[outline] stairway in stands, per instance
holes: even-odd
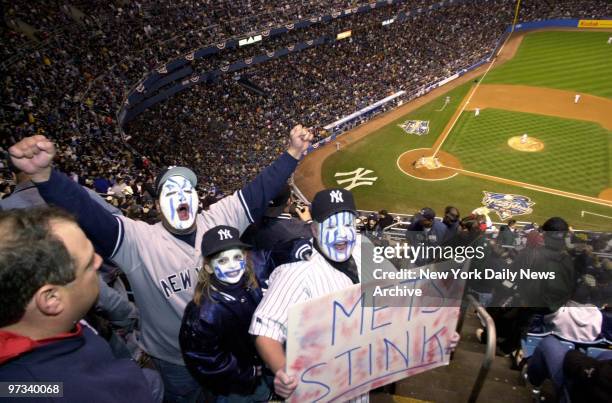
[[[480,324],[475,314],[471,310],[466,316],[461,336],[461,341],[449,366],[440,367],[403,380],[397,383],[394,395],[379,393],[372,394],[371,401],[375,403],[418,403],[427,402],[444,403],[467,402],[484,357],[485,345],[480,344],[476,338],[475,333]],[[519,371],[510,369],[510,360],[496,355],[479,396],[477,402],[516,403],[532,403],[530,389],[519,381]]]

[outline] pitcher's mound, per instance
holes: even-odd
[[[544,143],[538,139],[534,137],[528,137],[525,139],[523,139],[523,136],[513,136],[508,141],[508,145],[512,148],[519,151],[530,152],[538,152],[544,150]]]
[[[429,148],[417,149],[407,151],[400,155],[397,161],[397,165],[401,171],[410,176],[418,179],[429,180],[442,180],[451,178],[457,175],[457,172],[447,167],[457,168],[461,168],[460,161],[452,155],[443,151],[439,151],[435,158],[433,158],[434,150]]]

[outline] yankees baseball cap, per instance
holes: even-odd
[[[433,209],[426,207],[422,209],[419,212],[422,217],[428,220],[434,220],[435,218],[435,212]]]
[[[202,255],[206,257],[209,257],[216,254],[216,253],[235,248],[250,249],[251,246],[241,241],[239,230],[231,226],[222,225],[216,226],[208,230],[203,236],[201,245]]]
[[[350,191],[340,188],[333,188],[323,190],[317,193],[312,201],[311,212],[312,218],[319,223],[323,221],[328,217],[336,213],[343,211],[349,211],[356,215],[357,213],[353,196]]]
[[[155,191],[158,197],[160,192],[160,188],[167,179],[172,176],[181,176],[187,179],[191,183],[194,188],[197,184],[197,178],[194,172],[190,169],[185,167],[175,166],[171,166],[166,168],[165,168],[157,175],[154,186]]]

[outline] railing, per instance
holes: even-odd
[[[485,308],[471,295],[467,295],[466,298],[468,304],[465,306],[461,316],[457,325],[457,332],[460,333],[463,325],[465,315],[471,307],[475,308],[479,316],[484,322],[487,336],[485,357],[484,358],[470,394],[468,401],[470,403],[475,403],[477,400],[483,386],[492,363],[495,357],[496,349],[496,330],[494,322],[492,318],[487,312]]]

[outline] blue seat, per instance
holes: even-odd
[[[521,340],[521,344],[523,352],[524,358],[528,358],[528,357],[532,356],[537,346],[548,334],[544,335],[528,335]],[[573,350],[577,347],[571,342],[563,340],[559,340],[561,344],[567,348],[567,350]]]
[[[586,350],[586,355],[593,358],[597,358],[601,353],[608,352],[612,351],[612,350],[606,348],[594,347],[588,347]]]

